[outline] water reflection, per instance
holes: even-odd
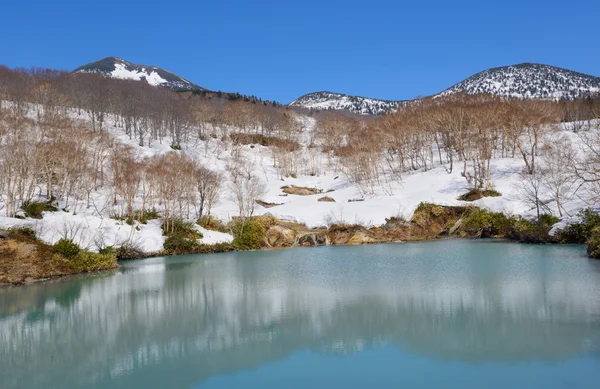
[[[275,360],[301,349],[336,355],[363,350],[375,344],[389,344],[422,356],[469,363],[559,360],[583,354],[596,355],[600,341],[600,264],[585,259],[582,247],[546,247],[459,241],[421,244],[322,248],[147,260],[126,264],[117,274],[0,290],[0,380],[3,388],[155,387],[188,388],[214,375],[235,372]]]

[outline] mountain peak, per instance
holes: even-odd
[[[101,74],[106,77],[141,81],[145,81],[150,85],[163,87],[178,91],[207,90],[181,77],[170,72],[155,66],[141,65],[135,64],[118,57],[110,56],[100,60],[80,66],[72,72],[75,73],[92,73]]]
[[[507,98],[546,99],[572,99],[600,92],[600,78],[566,69],[544,64],[524,62],[526,63],[491,68],[480,72],[468,78],[438,94],[436,96],[445,96],[460,92],[470,94],[490,94]]]

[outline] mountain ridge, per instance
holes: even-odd
[[[438,98],[458,93],[475,94],[488,94],[506,98],[570,100],[600,93],[600,77],[550,65],[528,62],[518,64],[501,66],[485,69],[461,81],[438,93],[427,97]],[[164,87],[177,91],[196,91],[211,92],[207,89],[199,86],[182,77],[161,68],[154,66],[136,64],[117,57],[111,56],[79,67],[72,72],[96,73],[112,78],[145,81],[150,85]],[[322,111],[346,111],[362,115],[380,115],[391,112],[407,102],[418,100],[386,100],[323,90],[302,95],[289,103],[288,107]]]
[[[508,65],[486,69],[471,76],[430,97],[435,98],[443,97],[458,93],[475,94],[489,94],[505,98],[541,99],[570,100],[600,93],[600,77],[589,75],[571,70],[543,64],[527,62],[513,65]],[[309,109],[328,110],[344,109],[355,113],[364,114],[380,114],[388,112],[403,104],[417,100],[383,100],[326,91],[305,94],[292,102],[288,106],[304,107]],[[340,96],[350,103],[344,103]],[[327,99],[326,93],[330,95]]]

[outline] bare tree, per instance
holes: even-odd
[[[231,189],[232,197],[238,208],[239,216],[244,220],[254,215],[256,204],[256,200],[266,193],[266,185],[259,177],[252,175],[251,177],[241,176],[234,177],[231,182]]]
[[[553,195],[559,215],[562,217],[565,212],[563,205],[563,200],[570,198],[574,191],[573,189],[576,178],[571,167],[575,157],[575,152],[568,139],[567,140],[564,136],[547,143],[544,148],[544,154],[542,160],[541,168],[545,173],[544,185],[547,189]]]
[[[544,174],[539,167],[532,173],[526,170],[519,174],[519,181],[515,188],[519,195],[519,199],[529,205],[536,211],[536,220],[539,222],[542,213],[551,213],[551,211],[547,204],[552,200],[542,199],[545,192],[545,179]]]
[[[198,218],[202,218],[205,214],[210,217],[210,213],[213,206],[219,196],[223,180],[223,176],[221,173],[212,171],[202,166],[200,166],[196,171],[196,176],[197,188],[199,196],[198,207],[199,207]]]

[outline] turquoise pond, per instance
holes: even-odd
[[[147,259],[123,263],[117,272],[79,276],[21,287],[0,288],[0,389],[143,388],[504,388],[600,388],[600,262],[587,259],[583,245],[540,246],[481,240],[454,240],[423,243],[340,246]]]

